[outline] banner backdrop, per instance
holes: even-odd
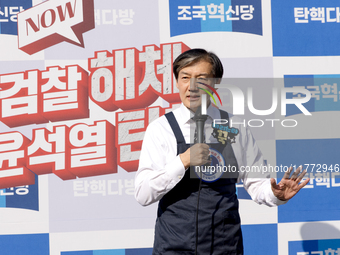
[[[97,255],[102,254],[151,255],[157,204],[143,207],[134,199],[134,180],[145,130],[150,122],[179,106],[180,100],[172,70],[172,62],[180,53],[192,48],[204,48],[217,54],[223,61],[225,84],[242,82],[240,88],[245,101],[238,101],[230,91],[219,90],[223,104],[218,106],[236,114],[237,107],[245,108],[244,113],[239,114],[245,125],[249,126],[266,159],[267,166],[286,167],[303,165],[311,182],[285,205],[271,208],[253,202],[241,183],[237,184],[246,255],[267,254],[276,255],[340,254],[340,173],[339,168],[340,134],[339,130],[340,108],[339,68],[340,64],[340,6],[338,1],[294,0],[279,1],[243,0],[143,0],[112,1],[108,0],[0,0],[0,255]],[[282,171],[278,171],[275,177],[282,178]],[[248,104],[252,96],[254,105]]]

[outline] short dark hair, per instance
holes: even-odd
[[[180,54],[175,60],[173,64],[173,72],[175,76],[176,80],[178,80],[179,71],[186,67],[196,63],[200,61],[205,61],[209,62],[212,66],[212,73],[215,79],[216,78],[221,79],[223,75],[223,66],[220,60],[217,56],[217,55],[212,52],[209,52],[204,49],[197,48],[195,49],[191,49]]]

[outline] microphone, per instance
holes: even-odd
[[[196,111],[194,116],[193,119],[196,123],[197,139],[197,143],[204,143],[204,128],[205,122],[207,119],[208,115],[204,114],[202,114],[201,109],[203,107],[199,107]]]

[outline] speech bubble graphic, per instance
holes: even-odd
[[[18,14],[18,38],[19,48],[30,55],[57,44],[64,41],[83,47],[84,45],[82,34],[94,28],[94,0],[49,0],[33,7]]]

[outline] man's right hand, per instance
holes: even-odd
[[[200,166],[212,161],[209,158],[209,153],[210,155],[209,149],[209,145],[203,143],[199,143],[192,146],[184,152],[185,153],[180,154],[180,158],[186,170],[189,166]]]

